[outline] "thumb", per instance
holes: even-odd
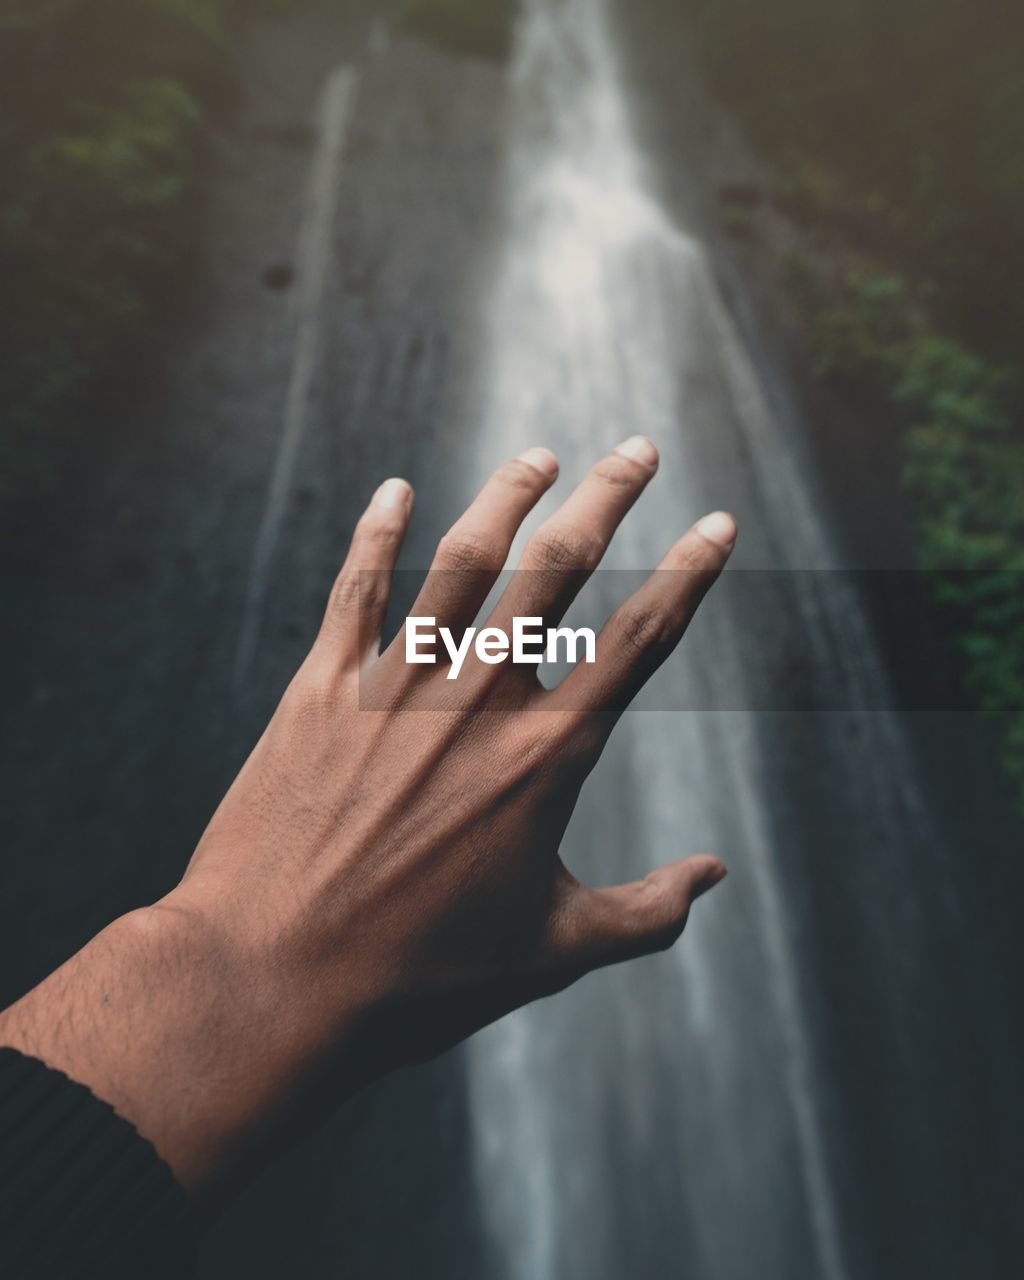
[[[565,921],[571,935],[564,941],[570,959],[585,971],[628,960],[666,949],[675,943],[684,929],[692,902],[725,879],[726,867],[716,858],[702,853],[686,858],[653,871],[642,880],[609,888],[592,889],[581,886],[575,907]]]

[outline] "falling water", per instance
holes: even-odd
[[[563,851],[569,867],[595,883],[631,879],[678,854],[710,847],[730,862],[732,880],[697,910],[681,946],[671,955],[593,977],[559,999],[522,1011],[473,1041],[470,1056],[477,1173],[492,1235],[512,1280],[606,1280],[684,1274],[697,1280],[749,1280],[762,1276],[847,1280],[851,1245],[838,1190],[844,1138],[833,1100],[826,1096],[813,1019],[812,969],[782,855],[820,856],[785,800],[771,767],[789,729],[742,710],[646,711],[627,717],[585,794]],[[744,514],[742,565],[827,570],[835,558],[799,463],[793,424],[769,396],[724,302],[701,245],[673,223],[654,196],[630,126],[604,0],[526,0],[511,77],[504,244],[484,340],[475,482],[499,459],[538,442],[553,446],[570,476],[634,431],[648,434],[662,446],[662,472],[615,542],[609,565],[650,569],[679,532],[711,506],[730,506]],[[941,868],[940,843],[928,832],[897,718],[879,710],[884,685],[861,612],[839,574],[791,575],[784,588],[810,660],[842,683],[847,714],[831,821],[843,834],[834,849],[881,849],[878,864],[864,864],[864,896],[912,874],[896,853],[928,842]],[[657,707],[734,707],[760,657],[756,620],[712,596],[698,627],[659,679]],[[883,1027],[896,1061],[911,1057],[895,1016]],[[606,609],[616,604],[618,574],[598,583]]]

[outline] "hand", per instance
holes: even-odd
[[[669,946],[682,932],[692,900],[723,877],[723,866],[710,856],[687,857],[630,886],[585,888],[559,860],[559,846],[579,793],[620,713],[674,646],[731,551],[736,527],[722,512],[705,518],[670,549],[656,574],[612,616],[598,638],[596,664],[579,666],[552,692],[541,687],[535,669],[466,659],[455,698],[438,699],[447,668],[406,664],[403,638],[378,652],[390,579],[411,514],[413,491],[401,480],[386,481],[359,523],[318,637],[260,742],[217,811],[179,886],[157,905],[119,921],[67,967],[79,965],[70,985],[93,994],[117,986],[117,1007],[131,1010],[131,1053],[103,1063],[104,1033],[90,1034],[88,1062],[76,1070],[73,1048],[39,1044],[38,1008],[28,1049],[91,1085],[138,1125],[200,1198],[232,1180],[243,1160],[285,1142],[357,1087],[397,1067],[434,1054],[524,1003],[561,989],[592,969]],[[490,623],[511,631],[512,616],[538,616],[555,626],[656,469],[657,452],[638,437],[601,461],[532,539]],[[522,520],[558,475],[550,452],[535,449],[499,469],[442,542],[413,612],[456,630],[472,623],[502,568]],[[133,976],[111,977],[118,952],[133,955]],[[25,1021],[0,1023],[7,1044]]]

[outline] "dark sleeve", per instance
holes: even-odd
[[[105,1103],[65,1075],[11,1049],[0,1049],[0,1276],[11,1280],[119,1280],[124,1276],[186,1280],[195,1270],[195,1252],[184,1193],[150,1143]]]

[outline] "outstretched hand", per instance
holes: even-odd
[[[180,885],[159,903],[120,920],[0,1019],[0,1041],[33,1053],[89,1085],[137,1125],[200,1201],[230,1187],[243,1164],[286,1143],[354,1089],[396,1067],[435,1054],[520,1005],[563,988],[590,970],[666,947],[680,935],[693,900],[725,875],[721,863],[703,854],[672,863],[634,884],[594,889],[581,884],[559,858],[559,847],[580,791],[620,713],[674,647],[733,547],[736,526],[723,512],[703,518],[667,552],[657,572],[613,614],[598,637],[595,663],[577,666],[553,691],[543,688],[534,668],[465,660],[456,698],[438,699],[446,667],[407,664],[402,637],[380,652],[389,583],[411,515],[413,492],[403,480],[388,480],[360,520],[317,638],[268,727],[204,834]],[[509,631],[514,617],[538,617],[555,626],[657,468],[655,446],[637,436],[603,459],[527,543],[520,566],[488,622]],[[500,468],[443,540],[413,611],[457,632],[473,623],[507,560],[518,527],[558,474],[555,456],[539,447]]]

